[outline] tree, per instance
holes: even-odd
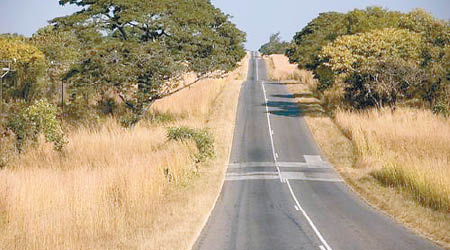
[[[198,80],[214,73],[223,73],[232,70],[245,54],[243,46],[245,34],[239,30],[229,21],[229,17],[216,8],[208,0],[195,0],[189,1],[171,0],[142,1],[138,0],[60,0],[60,5],[72,4],[82,7],[82,10],[69,16],[54,19],[51,23],[60,29],[76,30],[83,45],[80,63],[72,67],[65,78],[69,81],[72,99],[78,96],[87,96],[91,93],[113,91],[133,114],[132,123],[140,119],[150,104],[192,84],[178,85],[180,77],[187,72],[195,72]]]
[[[323,66],[319,57],[322,47],[333,41],[339,37],[345,35],[350,35],[369,31],[373,29],[389,28],[397,28],[401,13],[397,12],[389,11],[380,7],[369,7],[363,10],[356,9],[345,14],[336,12],[320,13],[318,17],[312,20],[310,23],[294,36],[293,40],[286,53],[291,63],[297,63],[301,68],[313,71],[316,78],[319,79],[319,87],[322,91],[329,87],[334,80],[334,78],[329,69]]]
[[[329,67],[337,77],[337,82],[346,82],[346,99],[354,106],[361,108],[374,105],[381,108],[385,102],[394,106],[398,99],[405,96],[413,85],[422,82],[419,76],[424,75],[419,68],[424,43],[422,35],[403,29],[386,28],[381,30],[373,30],[369,32],[352,35],[341,36],[333,42],[324,47],[319,57],[323,60],[323,65]]]
[[[325,13],[320,13],[318,17],[309,22],[300,32],[296,33],[290,46],[286,53],[291,63],[297,63],[300,68],[314,70],[318,65],[318,56],[322,47],[331,41],[344,34],[347,32],[344,21],[345,21],[345,15],[337,12],[329,12]]]
[[[289,43],[282,41],[281,42],[280,31],[276,33],[271,35],[268,43],[262,45],[258,52],[262,53],[263,55],[278,54],[284,54],[289,45]]]
[[[28,42],[26,38],[13,35],[4,35],[0,37],[0,59],[10,60],[15,71],[11,74],[8,75],[8,80],[5,85],[6,93],[5,98],[22,99],[28,102],[34,99],[40,95],[40,86],[38,81],[44,72],[44,56],[40,50]]]
[[[450,21],[446,21],[437,19],[425,11],[420,9],[416,9],[402,16],[399,22],[399,26],[417,33],[421,34],[424,38],[425,45],[422,54],[422,67],[424,68],[427,79],[421,86],[417,86],[416,93],[432,107],[440,102],[444,103],[450,107],[450,95],[448,94],[450,89],[450,66],[449,62],[450,52]]]
[[[65,31],[54,29],[56,28],[50,25],[40,29],[31,37],[30,42],[32,44],[36,47],[44,54],[45,58],[44,62],[45,62],[46,73],[43,80],[47,83],[47,88],[44,94],[51,101],[60,96],[62,90],[60,88],[61,82],[64,75],[71,67],[71,66],[79,61],[82,47],[81,43],[74,31],[70,30]]]
[[[376,7],[369,7],[363,10],[356,9],[345,14],[333,12],[322,13],[294,36],[292,43],[286,53],[292,63],[297,63],[300,68],[312,70],[319,83],[317,88],[321,93],[334,84],[346,82],[352,84],[348,89],[347,101],[352,95],[357,102],[352,103],[359,107],[378,105],[384,102],[394,102],[399,98],[419,98],[432,107],[438,104],[450,106],[450,99],[449,95],[450,87],[450,68],[448,60],[450,56],[450,21],[438,20],[425,11],[418,9],[405,14]],[[389,38],[386,34],[406,37]],[[369,90],[374,95],[369,99]],[[409,91],[405,92],[405,83]]]

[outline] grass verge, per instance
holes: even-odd
[[[351,112],[339,110],[331,117],[319,106],[326,100],[335,98],[327,96],[317,99],[312,91],[315,84],[314,80],[304,80],[292,81],[286,85],[296,98],[316,141],[319,145],[323,153],[334,166],[350,187],[357,192],[372,206],[383,211],[397,221],[406,225],[411,229],[433,240],[445,248],[450,248],[450,211],[449,207],[450,193],[450,119],[434,115],[430,111],[407,108],[398,108],[394,113],[390,110],[372,110],[364,112]],[[268,60],[269,72],[281,71],[277,69],[287,69],[288,59],[276,54],[276,59],[282,63],[272,64]],[[278,73],[287,76],[294,74]],[[280,81],[290,80],[289,77]]]
[[[207,79],[155,104],[148,119],[138,124],[133,129],[123,129],[114,119],[109,119],[98,128],[81,128],[69,132],[67,150],[63,156],[54,152],[51,145],[42,142],[35,148],[12,160],[10,166],[0,170],[0,249],[187,249],[191,247],[208,216],[220,190],[231,144],[236,110],[240,88],[247,72],[247,56],[239,69],[222,79]],[[187,128],[194,136],[193,140],[168,140],[169,127]],[[214,158],[208,157],[211,147],[211,134],[214,138]]]

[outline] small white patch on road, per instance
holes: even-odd
[[[323,160],[322,160],[320,155],[304,155],[304,158],[307,163],[312,164],[319,164],[323,163]]]
[[[319,248],[321,250],[328,250],[322,245],[320,245]]]
[[[306,162],[310,167],[317,168],[331,168],[331,165],[327,162],[322,159],[320,155],[305,155],[303,156]]]
[[[300,210],[298,206],[296,205],[294,206],[297,211],[299,211]]]

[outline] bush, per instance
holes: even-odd
[[[0,59],[6,59],[12,62],[11,67],[15,70],[7,76],[4,86],[4,99],[23,99],[21,100],[31,101],[42,96],[42,89],[43,87],[38,80],[45,72],[44,56],[40,50],[27,42],[27,39],[19,36],[0,36]]]
[[[212,135],[205,129],[194,129],[187,127],[184,126],[176,128],[168,128],[168,135],[169,140],[183,141],[184,140],[193,140],[196,144],[197,150],[198,148],[198,153],[195,155],[197,162],[204,162],[205,160],[213,158],[215,156],[214,145],[214,140]]]
[[[449,117],[450,115],[450,109],[449,105],[443,102],[439,102],[434,106],[432,110],[434,114],[440,114],[444,116],[445,117]]]
[[[46,142],[53,142],[55,150],[62,151],[66,143],[61,127],[61,125],[57,117],[58,112],[57,107],[51,104],[47,100],[44,99],[37,101],[32,105],[25,108],[23,104],[17,112],[13,112],[8,119],[7,127],[13,131],[16,139],[16,147],[19,152],[23,151],[26,145],[30,142],[37,142],[40,134],[44,134]]]
[[[423,47],[423,37],[419,34],[401,29],[387,28],[380,30],[374,30],[366,33],[362,33],[354,35],[342,36],[337,39],[323,48],[320,56],[323,60],[323,65],[329,67],[336,77],[338,83],[345,82],[346,95],[346,99],[353,107],[360,108],[364,108],[373,106],[382,107],[386,104],[394,106],[399,99],[406,97],[416,86],[423,86],[425,72],[419,68],[419,64]]]

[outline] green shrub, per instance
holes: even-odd
[[[440,114],[446,117],[449,117],[450,115],[450,109],[449,105],[443,102],[439,102],[432,109],[434,114]]]
[[[121,125],[126,128],[130,128],[137,124],[137,123],[139,120],[138,116],[136,114],[129,112],[125,112],[124,114],[120,116],[119,120]]]
[[[16,139],[16,147],[19,152],[22,152],[27,144],[30,142],[36,143],[40,134],[44,135],[47,142],[53,142],[55,150],[62,151],[66,143],[61,127],[61,125],[57,117],[58,112],[57,107],[51,104],[47,100],[43,99],[34,102],[31,106],[26,107],[22,105],[18,108],[17,112],[12,112],[7,121],[7,127],[13,131]]]
[[[214,141],[213,137],[208,130],[204,129],[195,129],[183,126],[182,127],[174,128],[173,127],[168,129],[168,136],[169,140],[183,141],[186,140],[193,140],[196,144],[197,150],[198,148],[198,153],[195,155],[197,162],[204,162],[205,160],[213,158],[215,156],[214,145]]]
[[[150,123],[153,124],[167,124],[183,118],[183,116],[167,112],[163,113],[157,112],[150,112],[145,116],[145,120]]]

